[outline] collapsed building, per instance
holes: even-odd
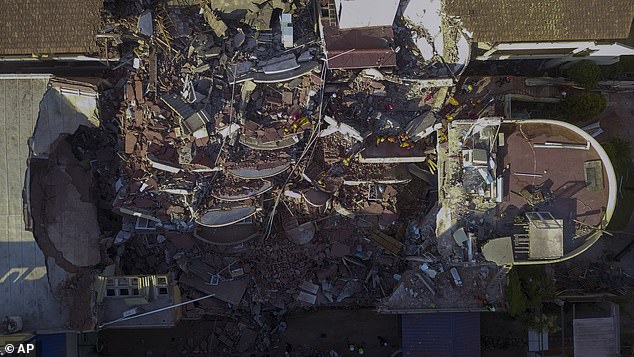
[[[113,175],[116,167],[114,141],[100,131],[100,113],[98,89],[94,85],[45,75],[0,75],[3,123],[7,124],[2,137],[7,149],[2,163],[5,180],[4,191],[4,217],[8,227],[1,236],[3,277],[0,282],[0,288],[6,302],[2,308],[3,320],[1,326],[3,345],[8,342],[18,343],[47,338],[71,342],[79,339],[79,331],[92,330],[97,320],[92,297],[93,271],[100,268],[102,254],[105,250],[104,237],[114,224],[109,219],[109,203],[113,199],[107,184],[101,177]]]
[[[579,255],[599,239],[614,210],[616,193],[614,171],[604,151],[591,136],[571,125],[547,120],[508,120],[476,113],[472,121],[448,115],[457,81],[471,56],[467,35],[443,11],[440,1],[385,1],[376,9],[364,0],[304,2],[299,4],[280,0],[210,2],[171,0],[155,5],[134,1],[118,9],[118,21],[108,21],[107,30],[121,42],[121,60],[98,89],[84,83],[50,80],[60,108],[75,108],[51,119],[54,105],[40,107],[40,120],[49,128],[30,141],[32,158],[47,158],[46,164],[32,163],[31,189],[39,189],[31,208],[37,244],[64,239],[61,229],[72,224],[79,243],[60,255],[78,259],[72,264],[93,268],[81,282],[90,294],[91,315],[83,322],[95,328],[171,327],[183,319],[222,318],[207,348],[223,352],[272,349],[285,329],[284,313],[322,307],[373,307],[384,313],[475,312],[504,309],[505,274],[515,265],[557,262]],[[60,217],[36,221],[35,213],[55,214],[64,202],[89,201],[89,180],[80,176],[87,171],[98,178],[100,196],[96,207],[77,203]],[[105,211],[116,213],[113,219],[95,224]],[[565,159],[569,166],[555,166],[554,156]],[[67,142],[58,140],[60,130],[71,137]],[[97,97],[102,103],[99,115],[94,115]],[[98,126],[104,137],[85,128]],[[59,190],[46,182],[64,183]]]

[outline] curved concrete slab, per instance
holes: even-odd
[[[268,191],[272,188],[272,182],[267,180],[262,180],[262,184],[259,188],[255,189],[246,188],[240,193],[232,195],[223,194],[218,192],[212,192],[211,195],[213,197],[220,200],[233,202],[240,201],[248,199],[252,197],[258,196]]]
[[[280,140],[267,142],[263,142],[261,139],[249,137],[243,135],[239,137],[239,142],[244,145],[255,150],[277,150],[287,148],[292,146],[298,143],[300,139],[295,135],[290,135]]]
[[[229,169],[226,172],[234,176],[245,179],[262,179],[270,177],[275,176],[285,171],[290,167],[290,163],[284,163],[276,167],[271,168],[267,168],[261,169],[250,167],[239,168]]]
[[[326,206],[330,200],[331,194],[315,189],[311,189],[303,192],[303,197],[306,202],[310,205],[314,207],[320,208]]]
[[[194,230],[193,236],[204,242],[215,245],[228,246],[240,244],[256,238],[260,233],[256,224],[236,224],[218,228],[198,227]]]
[[[222,227],[234,224],[254,215],[257,211],[255,207],[249,206],[240,206],[228,210],[214,209],[208,211],[201,216],[196,222],[200,225],[213,228],[216,227]]]

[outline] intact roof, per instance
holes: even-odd
[[[480,313],[461,313],[442,313],[408,314],[402,315],[402,346],[403,356],[429,357],[480,357]]]
[[[57,84],[68,90],[73,85],[46,75],[22,75],[0,74],[0,123],[3,127],[0,143],[3,153],[0,158],[0,218],[4,223],[0,231],[0,299],[8,303],[0,304],[0,316],[21,316],[23,323],[23,330],[27,332],[33,331],[79,329],[93,328],[89,300],[91,294],[73,294],[67,302],[61,300],[68,279],[75,277],[79,279],[80,275],[69,272],[73,267],[74,258],[86,259],[99,254],[98,250],[86,250],[86,241],[80,233],[83,226],[75,224],[68,217],[85,206],[68,201],[60,195],[44,196],[36,189],[44,184],[41,180],[34,180],[36,173],[43,172],[44,160],[33,159],[33,148],[43,154],[48,154],[52,141],[48,139],[74,131],[79,123],[72,124],[81,116],[67,108],[69,102],[76,99],[76,104],[86,104],[76,98],[75,92],[58,96]],[[49,239],[40,247],[32,232],[43,226],[33,219],[32,212],[42,212],[44,208],[33,205],[34,201],[51,205],[56,199],[59,203],[46,209],[55,210],[56,218],[40,231],[46,230]],[[65,187],[56,182],[47,181],[46,185],[52,189]],[[54,257],[49,255],[56,250],[62,255]],[[79,191],[65,190],[70,194],[79,195]],[[92,243],[97,243],[92,235]],[[69,183],[72,178],[67,175]]]
[[[51,291],[47,275],[58,269],[51,261],[47,263],[46,258],[36,242],[32,233],[25,228],[27,220],[24,207],[28,204],[23,196],[24,183],[29,155],[28,141],[33,132],[38,118],[39,104],[48,88],[49,76],[37,76],[11,77],[0,76],[0,122],[4,128],[0,137],[0,146],[3,150],[0,160],[0,170],[3,174],[0,178],[0,217],[4,223],[0,233],[0,269],[4,275],[0,278],[0,296],[5,303],[0,305],[0,316],[22,316],[25,331],[63,328],[69,318],[69,314],[56,299]]]
[[[103,6],[102,0],[0,0],[0,49],[0,55],[62,54],[94,53],[97,49],[95,37],[100,26],[100,12]]]
[[[474,40],[480,42],[512,42],[595,40],[624,39],[628,38],[634,15],[634,0],[468,0],[445,0],[445,10],[448,15],[461,17],[466,30],[473,32]]]
[[[614,317],[606,317],[601,318],[575,319],[573,323],[574,335],[574,350],[575,356],[584,357],[596,356],[615,357],[619,355],[620,345],[619,347],[618,336],[619,330]]]
[[[394,38],[394,34],[391,27],[374,27],[366,28],[341,30],[334,26],[324,26],[324,36],[328,60],[328,68],[350,69],[376,67],[392,67],[396,66],[396,55],[394,51],[390,46]]]

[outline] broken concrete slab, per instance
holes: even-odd
[[[215,298],[233,305],[238,306],[239,305],[248,286],[251,279],[247,276],[243,278],[229,281],[222,281],[217,284],[219,285],[211,285],[197,277],[191,276],[182,276],[179,281],[181,283],[192,287],[206,294],[213,294]]]
[[[265,168],[259,169],[255,167],[242,167],[227,169],[227,173],[243,179],[262,179],[271,177],[279,174],[285,171],[290,167],[290,163],[281,163],[275,167],[269,168]]]
[[[239,206],[228,209],[213,209],[206,212],[198,219],[195,221],[199,224],[207,227],[214,228],[226,226],[239,222],[248,218],[257,213],[257,208],[252,206]]]
[[[253,149],[260,150],[279,150],[287,148],[293,146],[299,142],[299,137],[296,135],[288,135],[278,140],[274,139],[266,142],[263,139],[255,137],[249,137],[242,134],[239,139],[240,143]]]
[[[29,140],[29,145],[32,151],[33,156],[39,158],[46,158],[54,148],[55,143],[61,134],[72,134],[81,126],[95,127],[99,126],[98,97],[96,88],[91,85],[65,80],[51,81],[51,85],[42,99],[39,108],[39,114],[33,135]]]
[[[221,20],[212,10],[209,5],[203,5],[202,10],[203,16],[207,23],[216,35],[220,37],[225,37],[227,32],[228,28],[224,21]]]
[[[203,226],[195,228],[193,235],[196,238],[206,243],[221,246],[235,246],[249,241],[261,236],[258,225],[254,223],[249,224],[235,224],[222,227],[214,228],[205,227]]]
[[[231,202],[242,201],[262,194],[270,190],[273,186],[271,181],[266,180],[262,180],[262,184],[259,188],[255,189],[244,188],[238,193],[230,194],[219,192],[216,193],[212,192],[211,194],[213,197],[223,201],[227,201]]]
[[[203,109],[196,112],[185,119],[182,122],[187,131],[191,134],[206,126],[210,121],[210,117],[208,113]]]
[[[316,232],[316,228],[314,222],[307,222],[291,229],[284,231],[289,240],[293,241],[294,243],[302,245],[310,242],[314,237]]]
[[[304,281],[300,284],[299,288],[314,295],[315,295],[318,293],[320,286],[309,281]]]
[[[321,208],[325,208],[329,202],[331,195],[328,193],[315,189],[311,189],[303,192],[303,197],[308,204],[314,207]]]
[[[405,131],[409,137],[411,137],[413,141],[417,141],[422,139],[430,135],[442,127],[441,123],[436,124],[437,119],[435,113],[429,110],[428,112],[420,115],[410,121],[406,127]]]
[[[153,24],[153,19],[152,12],[151,10],[147,10],[140,14],[137,25],[137,30],[142,34],[146,36],[152,36],[154,31]]]
[[[317,299],[317,296],[303,291],[300,291],[298,296],[297,299],[299,301],[310,305],[314,305]]]

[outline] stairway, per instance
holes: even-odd
[[[337,26],[337,18],[336,5],[334,1],[335,0],[330,0],[326,8],[328,15],[328,16],[323,20],[328,21],[329,26],[333,26],[331,27]]]
[[[516,260],[527,260],[529,256],[530,247],[530,243],[528,234],[517,234],[513,236],[513,247],[514,255]]]
[[[501,284],[504,286],[506,285],[506,279],[512,267],[511,265],[503,265],[493,279],[490,281],[487,287],[487,290],[497,287]]]

